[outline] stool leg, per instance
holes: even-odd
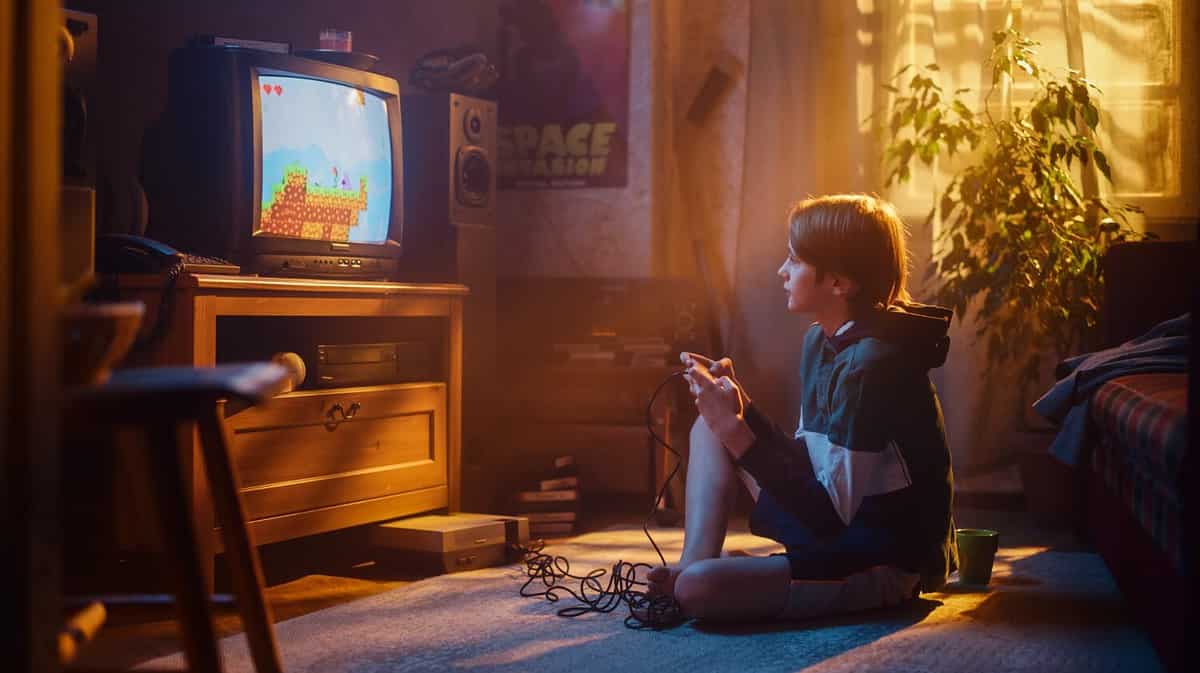
[[[263,576],[258,553],[250,534],[229,449],[230,442],[219,409],[208,409],[200,416],[199,427],[202,450],[209,483],[225,543],[225,553],[229,561],[238,604],[256,671],[260,673],[281,673],[282,669],[273,630],[269,606],[263,592]]]
[[[150,428],[148,453],[154,469],[153,482],[156,507],[176,593],[177,611],[184,648],[190,670],[218,673],[222,670],[209,601],[209,594],[206,589],[188,491],[185,486],[180,453],[185,447],[180,447],[174,421],[157,422]]]

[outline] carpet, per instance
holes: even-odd
[[[686,671],[885,671],[893,673],[949,671],[995,672],[1038,671],[1161,671],[1147,638],[1128,621],[1118,593],[1101,559],[1095,554],[1025,547],[1000,549],[989,590],[970,591],[949,585],[946,592],[927,594],[911,605],[891,610],[798,622],[721,625],[692,622],[664,631],[633,631],[622,625],[626,611],[567,619],[554,614],[565,605],[517,595],[525,576],[517,565],[433,577],[381,594],[282,622],[275,627],[286,671],[293,673],[368,673],[398,671]],[[547,552],[567,556],[575,573],[610,566],[617,560],[658,562],[640,528],[626,527],[586,534],[547,548]],[[221,641],[227,671],[253,671],[242,635]],[[762,554],[778,549],[769,541],[740,532],[729,537],[726,547]],[[678,556],[683,534],[676,528],[653,531],[668,560]],[[154,668],[182,666],[180,654],[145,663]]]

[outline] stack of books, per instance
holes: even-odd
[[[552,471],[548,475],[526,490],[518,491],[515,496],[515,508],[518,513],[528,518],[530,537],[550,537],[574,534],[580,510],[580,491],[577,467],[573,454],[554,458]]]

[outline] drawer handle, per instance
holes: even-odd
[[[336,403],[331,407],[327,413],[328,419],[326,426],[331,430],[335,428],[343,422],[348,421],[354,418],[360,408],[359,402],[352,402],[348,408],[344,408],[340,403]]]

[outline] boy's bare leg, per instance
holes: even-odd
[[[728,453],[701,416],[694,422],[690,435],[685,500],[685,529],[684,546],[679,565],[685,567],[699,560],[719,557],[725,539],[730,508],[734,500],[737,479],[734,466]]]
[[[780,617],[788,606],[791,583],[791,566],[786,556],[767,556],[763,557],[737,557],[706,559],[690,564],[676,578],[673,595],[680,605],[682,613],[688,617],[718,621],[748,621]]]
[[[664,568],[655,568],[649,574],[649,593],[654,594],[673,594],[676,579],[681,571],[696,562],[720,556],[726,534],[729,513],[736,493],[736,486],[739,473],[725,449],[701,416],[694,423],[690,434],[685,501],[685,525],[684,548],[678,563]],[[757,485],[747,476],[751,483],[746,484],[753,496],[757,496]]]
[[[790,564],[785,556],[720,558],[729,516],[739,479],[756,501],[760,488],[752,477],[736,467],[725,449],[701,417],[693,426],[690,437],[686,495],[684,549],[678,564],[653,569],[649,575],[650,593],[672,595],[678,601],[685,616],[714,620],[744,621],[778,617],[787,607],[791,577]]]

